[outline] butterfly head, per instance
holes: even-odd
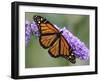
[[[33,18],[36,23],[39,24],[44,21],[44,18],[40,16],[35,15]]]

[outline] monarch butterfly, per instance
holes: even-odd
[[[35,22],[38,27],[40,35],[39,37],[39,41],[41,46],[46,49],[49,48],[48,52],[51,56],[56,57],[62,56],[63,57],[66,59],[68,59],[71,63],[75,64],[76,63],[76,59],[75,55],[72,54],[72,50],[70,46],[64,36],[62,35],[63,31],[60,31],[52,24],[46,19],[40,16],[35,15],[33,18]]]

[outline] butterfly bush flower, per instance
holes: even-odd
[[[38,28],[34,21],[32,23],[28,21],[26,21],[25,24],[25,41],[26,47],[29,42],[32,34],[36,36],[39,36],[39,33]]]
[[[73,50],[72,53],[77,57],[84,60],[88,60],[89,54],[89,50],[82,41],[79,40],[81,39],[79,39],[70,32],[64,27],[64,28],[59,31],[63,31],[62,35],[63,35],[68,42],[72,49]]]
[[[33,33],[35,36],[39,36],[39,33],[38,28],[35,22],[33,21],[31,24],[31,29]]]
[[[62,35],[63,35],[68,42],[71,47],[72,51],[73,54],[77,57],[83,60],[88,60],[89,54],[89,50],[86,46],[82,41],[79,40],[81,39],[79,39],[75,36],[68,30],[64,27],[65,28],[60,29],[57,25],[54,25],[59,31],[63,31]],[[34,21],[29,25],[30,24],[26,25],[25,24],[25,28],[26,26],[30,28],[27,28],[27,32],[24,32],[28,34],[24,34],[27,36],[25,38],[27,42],[25,43],[29,42],[30,38],[30,33],[32,32],[35,36],[39,37],[40,33],[39,35],[39,31],[38,28],[35,22]],[[31,30],[31,31],[30,32],[30,30]]]
[[[25,21],[25,45],[27,45],[31,37],[31,26],[29,21]]]

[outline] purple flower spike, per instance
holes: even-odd
[[[59,31],[63,31],[62,35],[63,35],[68,42],[72,49],[73,50],[72,53],[76,55],[75,56],[83,60],[88,60],[89,54],[89,50],[85,45],[84,43],[80,41],[81,40],[76,37],[64,27],[64,28]]]
[[[26,21],[25,24],[25,41],[26,47],[29,42],[32,35],[32,34],[36,36],[37,38],[39,35],[39,33],[38,28],[34,21],[31,23],[28,21]]]
[[[26,21],[25,24],[25,45],[27,46],[28,43],[31,37],[31,26],[29,21]]]
[[[38,37],[40,35],[39,32],[38,28],[35,22],[33,21],[31,24],[31,28],[34,35]]]

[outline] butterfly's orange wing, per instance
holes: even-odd
[[[44,18],[40,16],[35,16],[34,19],[35,22],[37,23],[40,35],[39,40],[40,43],[43,48],[50,48],[48,47],[52,46],[53,42],[56,40],[57,36],[56,32],[57,33],[59,33],[58,29],[53,26],[55,25],[52,24]]]
[[[51,24],[47,22],[48,23],[41,23],[40,26],[40,30],[41,34],[49,34],[47,33],[51,34],[54,34],[59,32],[58,29],[57,29]]]
[[[76,57],[72,54],[72,50],[69,44],[66,39],[65,39],[63,35],[61,35],[60,40],[60,47],[59,45],[60,49],[59,48],[60,52],[60,55],[67,59],[72,63],[75,63],[76,61]]]
[[[38,26],[38,30],[39,28],[40,35],[47,34],[49,33],[50,34],[58,33],[59,32],[57,28],[55,28],[53,24],[52,24],[44,18],[40,16],[34,16],[34,20]]]
[[[43,35],[39,37],[39,41],[42,47],[45,48],[50,48],[48,47],[52,46],[53,42],[56,38],[56,35],[52,34],[54,35]]]
[[[59,42],[60,40],[59,37],[49,49],[48,51],[51,56],[56,57],[60,56],[59,49]]]
[[[62,35],[60,38],[60,54],[63,56],[69,56],[71,49],[68,43]]]
[[[56,56],[60,56],[58,55],[63,56],[69,56],[71,52],[71,49],[68,43],[62,35],[61,34],[60,38],[58,38],[50,48],[49,51],[50,54],[55,57]]]
[[[64,37],[64,36],[61,35],[60,38],[58,38],[54,44],[50,47],[48,51],[51,55],[51,56],[56,57],[61,56],[67,59],[72,63],[75,63],[76,62],[76,58],[75,57],[72,53],[71,47],[70,46]]]

